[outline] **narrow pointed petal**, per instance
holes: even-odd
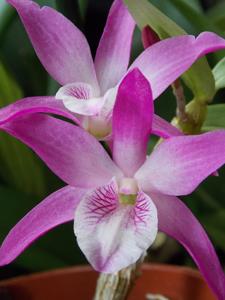
[[[170,137],[183,135],[183,133],[177,128],[165,120],[158,116],[159,115],[154,114],[153,118],[152,129],[152,134],[154,134],[160,137],[165,139]]]
[[[25,98],[17,101],[5,107],[0,109],[0,125],[1,125],[7,122],[12,121],[17,118],[24,117],[22,116],[27,115],[35,113],[49,113],[57,115],[62,116],[75,122],[79,125],[79,121],[71,112],[67,110],[61,101],[57,101],[54,97],[28,97],[30,98]]]
[[[197,59],[206,54],[212,52],[225,48],[225,40],[214,33],[204,32],[196,38],[193,36],[187,35],[170,38],[157,43],[145,50],[135,61],[131,66],[130,70],[134,68],[139,68],[150,82],[152,87],[153,99],[156,99],[163,91],[189,68]]]
[[[10,232],[3,242],[0,248],[0,266],[2,266],[10,263],[26,249],[31,243],[50,230],[59,225],[65,223],[74,219],[74,213],[77,206],[81,199],[87,192],[87,190],[67,186],[54,193],[48,197],[39,204],[27,214],[24,218],[20,220]]]
[[[92,88],[89,84],[82,83],[76,82],[78,83],[74,83],[68,84],[60,88],[56,95],[56,99],[58,100],[62,100],[66,108],[70,111],[81,115],[88,116],[95,115],[99,113],[104,103],[103,98],[96,98],[94,92]]]
[[[75,219],[74,228],[77,238],[78,244],[89,261],[96,270],[106,273],[112,273],[124,268],[137,261],[140,257],[154,241],[157,233],[157,212],[155,207],[149,196],[139,191],[135,205],[123,205],[119,203],[118,199],[116,182],[112,180],[108,185],[103,186],[88,194],[84,198],[80,203],[75,213]]]
[[[157,147],[147,160],[144,165],[140,168],[135,176],[139,181],[141,188],[145,191],[157,190],[165,194],[172,195],[186,195],[190,193],[206,178],[222,166],[225,162],[225,129],[194,136],[187,136],[173,137],[166,140]]]
[[[153,114],[153,104],[151,90],[150,86],[148,82],[138,69],[134,69],[124,78],[119,87],[116,102],[114,107],[113,116],[112,132],[113,136],[113,156],[116,163],[122,170],[127,177],[132,177],[138,168],[142,165],[146,158],[147,142],[148,144],[149,135],[151,131]]]
[[[222,300],[225,299],[225,276],[213,246],[206,233],[201,225],[189,209],[176,197],[159,194],[150,194],[158,210],[159,230],[169,235],[181,243],[189,253],[197,265],[208,284],[214,292],[218,300]]]
[[[61,14],[49,7],[40,8],[39,5],[32,1],[28,0],[7,0],[18,12],[35,50],[40,60],[50,75],[62,85],[78,81],[88,83],[98,90],[98,85],[90,50],[86,39],[80,30]]]
[[[24,143],[36,152],[52,171],[68,184],[84,188],[94,188],[107,182],[114,176],[120,174],[120,172],[99,142],[92,136],[82,129],[64,121],[46,115],[35,114],[18,119],[0,126],[0,129],[4,130]]]
[[[130,57],[130,54],[132,39],[135,23],[124,4],[122,0],[115,0],[110,10],[109,14],[103,34],[101,38],[99,46],[97,50],[95,61],[95,65],[96,71],[100,86],[102,94],[103,94],[110,88],[114,87],[120,80],[127,70],[128,65]]]

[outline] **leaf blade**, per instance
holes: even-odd
[[[10,137],[4,132],[0,132],[0,159],[2,167],[0,171],[0,174],[4,181],[18,189],[25,192],[29,194],[43,195],[45,191],[45,182],[42,167],[40,163],[31,151],[25,146],[18,141]],[[15,99],[22,98],[22,92],[20,88],[16,83],[10,76],[1,63],[0,64],[0,105],[4,106],[14,101]]]

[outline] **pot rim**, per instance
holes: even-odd
[[[6,279],[0,280],[0,287],[6,284],[11,283],[11,284],[15,282],[17,283],[23,281],[24,279],[29,280],[34,280],[41,277],[44,279],[48,277],[55,277],[60,276],[66,273],[67,275],[81,272],[84,273],[91,273],[95,272],[98,274],[100,273],[96,271],[89,265],[77,265],[75,266],[63,268],[55,269],[48,271],[37,272],[26,275],[21,275],[14,277]],[[157,271],[176,274],[180,274],[185,273],[194,277],[197,279],[202,279],[202,277],[199,271],[195,269],[190,267],[184,266],[165,264],[147,263],[143,263],[142,267],[141,265],[141,270],[146,271]]]

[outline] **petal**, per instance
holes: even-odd
[[[28,97],[30,98],[25,98],[17,101],[1,109],[0,110],[0,125],[1,125],[7,122],[12,121],[17,118],[21,117],[25,115],[36,113],[49,113],[58,115],[69,119],[79,124],[79,120],[71,113],[67,110],[61,101],[57,101],[54,97]]]
[[[153,134],[165,139],[166,138],[174,136],[179,136],[184,134],[177,128],[170,123],[158,116],[158,115],[154,114],[153,116],[152,129],[152,134]],[[108,121],[110,121],[111,120],[113,111],[113,108],[115,104],[116,97],[118,90],[116,87],[109,90],[108,91],[104,97],[104,103],[101,109],[100,115]]]
[[[34,150],[54,173],[70,185],[85,188],[94,188],[107,182],[116,174],[120,174],[120,172],[99,142],[92,136],[82,129],[64,121],[46,115],[34,114],[29,116],[17,119],[16,121],[6,123],[0,127],[0,129],[4,130],[24,143]]]
[[[150,82],[152,87],[153,99],[155,99],[172,83],[182,74],[200,57],[208,53],[225,48],[225,40],[213,33],[205,32],[196,37],[196,40],[194,36],[187,35],[170,38],[159,42],[148,48],[139,56],[131,66],[130,69],[139,68]]]
[[[74,212],[78,204],[81,199],[85,194],[88,190],[67,186],[54,193],[48,197],[39,204],[33,209],[22,219],[21,219],[9,233],[2,244],[0,250],[0,266],[8,264],[14,260],[18,256],[34,241],[42,235],[50,230],[55,227],[66,222],[70,221],[74,219]]]
[[[86,116],[84,115],[95,115],[99,113],[104,103],[102,98],[95,98],[94,92],[92,87],[88,84],[76,82],[77,83],[71,83],[64,86],[60,88],[56,95],[56,99],[58,100],[62,100],[66,108],[70,111],[79,114]]]
[[[62,85],[76,81],[88,83],[98,90],[98,85],[89,46],[82,32],[77,28],[67,19],[61,14],[49,7],[40,8],[37,4],[29,0],[7,0],[11,5],[15,7],[18,12],[36,52],[43,65],[50,74]]]
[[[104,103],[101,109],[100,113],[101,117],[102,117],[107,121],[112,121],[113,108],[114,108],[115,103],[118,90],[118,86],[113,88],[112,88],[107,91],[104,96]]]
[[[169,123],[165,120],[158,116],[159,115],[154,114],[153,118],[152,129],[152,134],[154,134],[160,137],[165,139],[170,137],[183,135],[183,133],[178,129],[176,127]]]
[[[80,203],[75,213],[75,221],[74,228],[77,238],[78,244],[88,260],[97,271],[108,273],[112,273],[124,268],[137,261],[140,257],[154,241],[157,233],[157,212],[153,203],[149,197],[142,192],[138,194],[135,205],[123,205],[118,202],[117,185],[113,179],[108,185],[103,186],[88,194],[84,198]]]
[[[187,136],[173,137],[166,140],[157,147],[147,160],[145,164],[140,168],[135,176],[138,180],[143,191],[157,190],[165,194],[174,195],[185,195],[191,193],[203,180],[214,172],[225,163],[225,129],[194,136]]]
[[[131,177],[141,165],[142,165],[146,158],[147,145],[149,136],[151,130],[153,114],[153,104],[151,90],[150,86],[148,82],[138,69],[134,69],[125,77],[120,85],[117,96],[116,102],[114,107],[113,116],[112,132],[113,136],[113,156],[116,163],[122,170],[127,177]]]
[[[198,50],[200,54],[201,52],[200,56],[202,56],[208,54],[208,53],[217,51],[225,48],[225,39],[212,32],[203,32],[201,33],[200,33],[196,40],[196,45],[199,49]]]
[[[103,34],[101,38],[100,43],[97,50],[95,61],[95,65],[96,71],[100,86],[102,94],[103,94],[110,88],[114,87],[120,80],[125,73],[127,69],[129,61],[132,39],[135,23],[124,4],[122,0],[115,0],[110,10]]]
[[[217,296],[219,300],[225,299],[225,276],[214,249],[206,233],[201,225],[191,212],[178,198],[159,194],[150,194],[158,210],[159,230],[164,232],[178,241],[185,247],[197,265],[208,284]]]

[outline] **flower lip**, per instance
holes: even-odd
[[[78,244],[88,260],[97,271],[108,273],[114,273],[132,264],[150,247],[156,236],[158,225],[157,211],[155,206],[151,199],[148,195],[141,191],[135,196],[135,203],[132,205],[128,203],[120,203],[118,195],[119,189],[118,178],[113,177],[110,182],[86,194],[80,202],[75,212],[74,229]]]

